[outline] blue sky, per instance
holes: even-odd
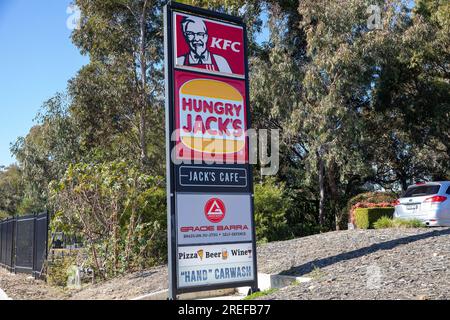
[[[9,150],[11,141],[15,141],[17,137],[26,135],[33,124],[33,120],[43,102],[53,96],[56,92],[65,90],[68,79],[73,77],[83,64],[88,63],[88,58],[80,55],[78,49],[71,43],[70,36],[71,31],[67,26],[67,22],[71,15],[66,12],[71,0],[0,0],[0,39],[1,43],[0,58],[0,165],[7,165],[15,161],[11,156]]]

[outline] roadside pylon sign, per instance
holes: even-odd
[[[249,92],[246,25],[241,18],[198,8],[170,1],[164,8],[165,46],[166,155],[167,181],[169,299],[177,299],[177,295],[190,292],[239,287],[250,287],[257,290],[257,263],[254,212],[252,167],[249,163],[249,140],[247,132],[250,126]]]

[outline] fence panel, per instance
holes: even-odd
[[[7,236],[6,259],[6,264],[9,270],[12,271],[14,270],[14,240],[16,220],[12,219],[11,220],[7,222],[7,232],[6,230]]]
[[[34,244],[35,242],[33,275],[36,277],[42,277],[42,269],[45,261],[47,257],[48,237],[48,217],[46,213],[42,213],[36,217],[35,226],[35,235]]]
[[[0,222],[0,265],[8,270],[12,271],[14,266],[14,250],[13,245],[14,241],[14,237],[15,219],[7,219]]]
[[[4,264],[4,254],[5,248],[4,250],[5,244],[5,240],[4,240],[6,237],[4,230],[4,222],[2,221],[0,221],[0,266],[3,266]]]
[[[25,216],[17,218],[16,227],[16,238],[15,269],[17,272],[32,273],[33,271],[33,258],[34,242],[34,233],[35,215],[31,216]]]
[[[32,215],[10,218],[0,222],[0,266],[6,268],[10,271],[17,272],[31,273],[36,277],[42,277],[42,268],[47,257],[48,233],[48,216],[46,212],[38,215]]]
[[[7,238],[6,227],[7,229],[6,222],[7,220],[0,222],[0,265],[4,267],[6,267],[6,254],[7,242]]]

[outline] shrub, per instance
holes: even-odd
[[[346,210],[349,215],[349,222],[355,224],[355,217],[354,213],[357,208],[366,208],[389,207],[393,207],[392,203],[398,198],[397,194],[390,192],[369,192],[365,193],[362,193],[354,197],[348,201]]]
[[[108,163],[92,164],[81,163],[70,166],[61,180],[50,185],[52,203],[57,211],[51,223],[52,229],[81,234],[88,254],[84,265],[91,268],[103,278],[116,275],[120,273],[146,268],[163,262],[166,257],[166,201],[162,178],[144,174],[137,168],[124,161],[116,161]]]
[[[394,225],[396,221],[396,223],[398,223],[400,227],[411,228],[423,228],[427,226],[421,221],[417,219],[412,219],[408,220],[402,219],[394,219]]]
[[[383,216],[375,222],[374,223],[374,227],[375,229],[379,229],[392,228],[394,224],[393,223],[394,220],[392,218],[385,216]]]
[[[286,214],[291,200],[285,197],[285,189],[284,184],[281,183],[277,184],[274,179],[267,179],[264,183],[255,185],[255,214],[256,234],[258,242],[266,242],[282,240],[286,239],[288,236],[288,226],[286,218]]]
[[[425,225],[420,220],[416,219],[412,219],[408,220],[404,219],[397,219],[399,218],[392,219],[388,217],[382,217],[374,223],[374,227],[375,229],[396,228],[416,228],[425,227]]]
[[[394,208],[390,207],[384,208],[357,208],[355,211],[355,223],[357,228],[362,229],[370,229],[374,227],[374,223],[384,216],[391,218],[393,218]]]
[[[75,256],[63,256],[65,257],[60,257],[54,260],[48,264],[47,276],[47,280],[50,285],[54,286],[63,287],[67,287],[68,273],[70,267],[75,264],[76,260]]]
[[[5,212],[7,211],[1,211],[0,209],[0,221],[10,217],[9,213]]]

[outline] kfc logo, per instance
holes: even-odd
[[[175,21],[176,37],[176,65],[189,68],[196,68],[205,70],[209,73],[224,73],[229,74],[244,75],[244,47],[243,31],[242,27],[227,24],[191,15],[177,13]]]
[[[226,59],[219,55],[211,53],[208,49],[207,45],[209,38],[208,31],[206,25],[202,19],[195,17],[185,17],[182,21],[182,28],[184,37],[189,46],[190,52],[178,58],[177,65],[194,66],[198,68],[206,69],[212,71],[218,71],[228,73],[232,73],[231,69]],[[218,41],[214,38],[213,44],[217,45]]]

